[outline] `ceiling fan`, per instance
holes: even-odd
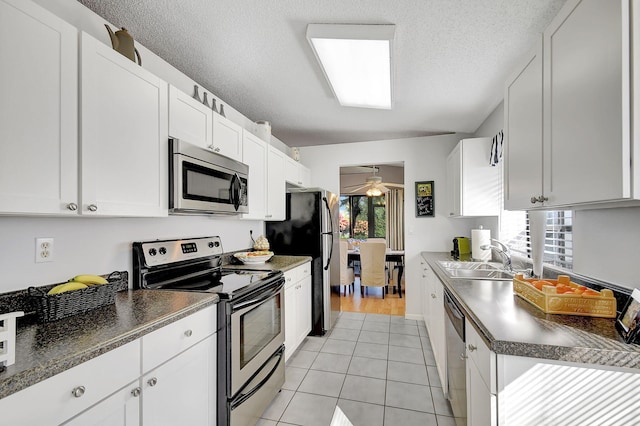
[[[400,184],[383,182],[382,178],[376,174],[379,170],[379,168],[375,166],[370,167],[372,171],[372,175],[366,178],[364,186],[360,184],[347,186],[346,188],[356,188],[348,192],[354,193],[368,187],[367,191],[364,193],[368,196],[379,196],[386,192],[390,191],[389,187],[395,187],[404,188],[404,184]]]

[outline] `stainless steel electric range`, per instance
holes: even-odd
[[[215,236],[176,240],[161,240],[133,243],[134,288],[182,291],[210,292],[218,294],[221,300],[218,309],[218,385],[218,398],[217,405],[218,425],[254,425],[284,384],[284,279],[281,271],[270,272],[251,270],[227,270],[222,267],[223,250],[220,237]]]

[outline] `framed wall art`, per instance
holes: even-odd
[[[434,181],[422,181],[415,183],[416,203],[416,217],[434,217],[435,212],[434,199]]]

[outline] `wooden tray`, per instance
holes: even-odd
[[[559,275],[557,280],[543,279],[553,285],[544,285],[541,290],[533,286],[533,282],[541,280],[537,278],[524,278],[522,274],[516,274],[513,280],[514,293],[546,313],[611,318],[616,318],[616,301],[611,290],[604,289],[594,295],[584,294],[557,294],[555,286],[560,284],[577,289],[586,288],[570,281],[570,277],[565,275]]]

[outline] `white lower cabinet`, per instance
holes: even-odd
[[[496,356],[482,340],[468,320],[465,326],[466,362],[467,414],[467,425],[472,426],[493,426],[497,425],[496,367]]]
[[[312,321],[311,314],[311,264],[308,262],[284,273],[285,279],[285,361],[292,355],[311,330]]]
[[[429,292],[428,296],[429,300],[429,315],[428,330],[431,344],[438,372],[443,389],[447,389],[448,383],[447,379],[445,321],[444,300],[444,294],[443,285],[434,273],[427,274],[429,285],[428,283]]]
[[[181,354],[143,375],[141,380],[142,396],[142,424],[146,426],[170,426],[182,424],[187,425],[215,425],[216,421],[216,336],[212,335]]]
[[[433,273],[430,268],[426,261],[421,260],[421,264],[422,272],[420,283],[421,289],[421,310],[423,318],[425,325],[429,330],[430,326],[430,311],[429,307],[430,303],[429,301],[430,297],[430,284],[431,276]]]
[[[131,426],[136,425],[155,426],[184,424],[198,426],[212,426],[216,424],[216,353],[217,349],[216,330],[216,306],[211,306],[142,337],[0,400],[0,424],[16,426],[48,425],[61,424],[77,426],[91,425],[114,426]]]

